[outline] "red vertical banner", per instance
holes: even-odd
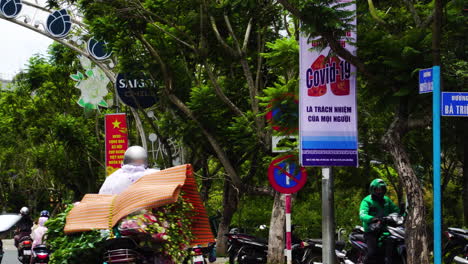
[[[122,113],[116,114],[109,114],[105,115],[105,126],[106,156],[106,174],[109,175],[121,167],[126,149],[128,148],[128,132],[126,120],[126,114]]]

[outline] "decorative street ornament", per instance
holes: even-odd
[[[62,9],[59,11],[55,11],[51,14],[48,16],[46,24],[46,29],[50,35],[56,38],[63,38],[68,35],[71,29],[72,24],[71,22],[71,18],[66,9]]]
[[[88,40],[87,45],[87,49],[88,53],[96,59],[99,60],[103,60],[107,59],[111,56],[112,52],[113,51],[109,51],[107,46],[107,42],[103,41],[98,41],[93,38],[92,38]]]
[[[98,109],[99,106],[104,107],[108,107],[108,105],[104,99],[104,98],[108,93],[107,86],[110,81],[105,74],[103,70],[96,66],[92,67],[91,61],[87,58],[83,56],[79,56],[79,59],[83,68],[85,69],[85,75],[80,72],[70,75],[73,80],[77,82],[75,87],[81,90],[81,96],[78,102],[78,104],[88,110],[93,110]]]
[[[20,13],[22,9],[22,5],[21,0],[0,0],[0,15],[2,15],[7,18],[15,18]]]

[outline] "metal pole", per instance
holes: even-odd
[[[292,264],[292,247],[291,228],[291,194],[286,194],[285,199],[286,197],[285,206],[286,226],[286,254],[287,264]]]
[[[440,66],[434,66],[433,69],[433,179],[434,211],[433,209],[434,217],[434,222],[433,226],[434,232],[434,264],[441,264],[441,243],[441,232],[442,234],[441,225],[441,177],[440,172],[441,154],[440,131],[441,101],[440,98]]]
[[[323,264],[335,264],[335,229],[334,206],[334,198],[333,181],[332,168],[326,167],[322,169],[322,233],[323,241],[322,254]]]

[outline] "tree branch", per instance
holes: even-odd
[[[204,63],[204,67],[211,82],[214,88],[216,94],[237,116],[241,116],[245,117],[244,113],[226,96],[219,85],[215,76],[213,72],[205,60]]]
[[[237,173],[224,150],[223,150],[214,137],[214,136],[209,133],[195,116],[191,109],[188,108],[176,95],[172,93],[172,81],[170,75],[167,70],[167,68],[156,49],[150,45],[150,43],[145,39],[143,35],[139,35],[139,38],[150,53],[158,62],[163,70],[163,75],[165,79],[165,83],[164,90],[169,100],[181,111],[198,126],[209,142],[223,166],[227,174],[231,179],[234,185],[238,187],[242,185],[242,182],[240,177]],[[153,79],[157,79],[151,73]]]
[[[244,38],[244,40],[242,48],[242,52],[244,53],[246,52],[249,39],[252,27],[252,19],[251,17],[248,23]]]
[[[228,45],[224,40],[220,34],[218,29],[216,23],[215,19],[211,16],[210,17],[211,26],[214,32],[216,37],[220,43],[231,55],[236,56],[236,53],[233,48]]]

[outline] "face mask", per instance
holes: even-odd
[[[380,193],[375,193],[374,196],[380,199],[382,199],[383,198],[385,194],[382,192]]]

